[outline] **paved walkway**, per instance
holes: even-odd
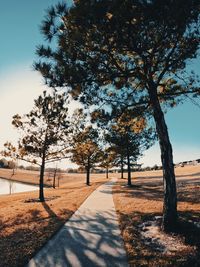
[[[63,267],[67,266],[78,267],[93,267],[97,266],[108,267],[106,266],[115,267],[127,267],[128,265],[123,243],[118,225],[117,218],[112,196],[112,186],[115,180],[102,185],[93,192],[61,229],[39,252],[28,264],[27,267]]]

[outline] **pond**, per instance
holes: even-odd
[[[26,192],[31,191],[38,190],[38,186],[31,185],[18,182],[10,181],[5,179],[1,179],[0,177],[0,195],[10,194],[22,192]]]

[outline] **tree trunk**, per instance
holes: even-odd
[[[127,184],[128,186],[132,186],[131,177],[131,173],[130,160],[129,149],[127,146],[127,161],[128,175],[128,180]]]
[[[56,178],[57,170],[57,166],[54,171],[53,182],[53,187],[55,190],[56,186]]]
[[[149,93],[150,99],[152,106],[153,110],[153,114],[156,125],[157,132],[159,140],[160,147],[161,153],[161,158],[163,170],[164,194],[163,213],[162,229],[167,232],[173,231],[177,225],[178,214],[177,216],[177,202],[176,183],[174,169],[172,149],[168,133],[168,131],[163,112],[161,108],[157,94],[157,90],[154,85],[154,87],[149,89]]]
[[[44,202],[45,201],[44,194],[44,178],[45,162],[45,153],[43,153],[42,162],[42,163],[40,167],[40,177],[39,192],[39,196],[40,202]]]
[[[123,158],[121,158],[121,179],[124,179],[124,169]]]
[[[88,185],[89,187],[90,183],[90,168],[88,165],[86,168],[86,185]]]
[[[58,175],[58,180],[57,178],[58,182],[58,185],[57,185],[59,189],[60,179],[60,175]]]
[[[89,187],[90,183],[90,158],[88,157],[86,169],[86,185],[88,185]]]
[[[108,170],[108,166],[106,169],[106,178],[108,179],[109,178],[108,175],[109,171]]]

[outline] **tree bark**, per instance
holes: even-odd
[[[58,180],[57,178],[58,182],[58,185],[57,185],[59,189],[60,180],[60,176],[58,174]]]
[[[88,160],[86,168],[86,185],[88,185],[89,187],[90,183],[90,159],[88,156]]]
[[[106,178],[108,179],[109,178],[108,175],[109,171],[108,173],[108,166],[106,169]]]
[[[86,169],[86,185],[90,185],[90,169],[88,166]]]
[[[55,190],[56,186],[56,182],[55,184],[56,180],[57,168],[57,166],[54,171],[53,182],[53,187]]]
[[[127,161],[128,175],[128,179],[127,184],[128,186],[132,186],[131,177],[131,173],[130,160],[129,149],[127,146]]]
[[[161,153],[161,158],[163,170],[163,177],[164,195],[163,210],[163,214],[162,229],[167,232],[174,231],[177,225],[177,221],[178,217],[177,212],[177,201],[176,182],[174,170],[173,157],[172,148],[169,137],[168,131],[163,112],[161,108],[159,100],[157,94],[157,90],[155,86],[149,89],[150,102],[151,102],[153,110],[153,114],[156,125],[157,132],[158,136]]]
[[[45,153],[44,151],[42,159],[42,163],[40,167],[40,179],[39,183],[40,181],[39,186],[39,198],[40,202],[44,202],[45,201],[44,194],[44,178],[45,162]]]
[[[121,158],[121,179],[124,179],[124,169],[123,158]]]

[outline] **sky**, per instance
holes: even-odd
[[[33,105],[33,101],[45,88],[42,78],[39,73],[33,70],[32,66],[33,62],[36,58],[35,51],[38,44],[45,43],[39,29],[39,26],[45,15],[45,11],[48,7],[57,3],[57,0],[0,0],[0,31],[1,35],[0,48],[0,150],[8,139],[10,141],[17,139],[17,132],[13,128],[11,124],[12,116],[17,113],[22,114],[29,112]],[[200,158],[200,107],[198,107],[187,100],[184,104],[179,105],[178,107],[168,111],[166,115],[166,120],[173,149],[174,159],[175,163],[188,160],[192,160]],[[160,165],[160,150],[157,142],[153,147],[146,151],[144,156],[138,161],[145,166],[152,166],[156,164]],[[188,68],[196,70],[200,75],[200,61],[198,57]],[[69,162],[66,168],[72,166]],[[199,104],[200,105],[200,100],[197,100]]]

